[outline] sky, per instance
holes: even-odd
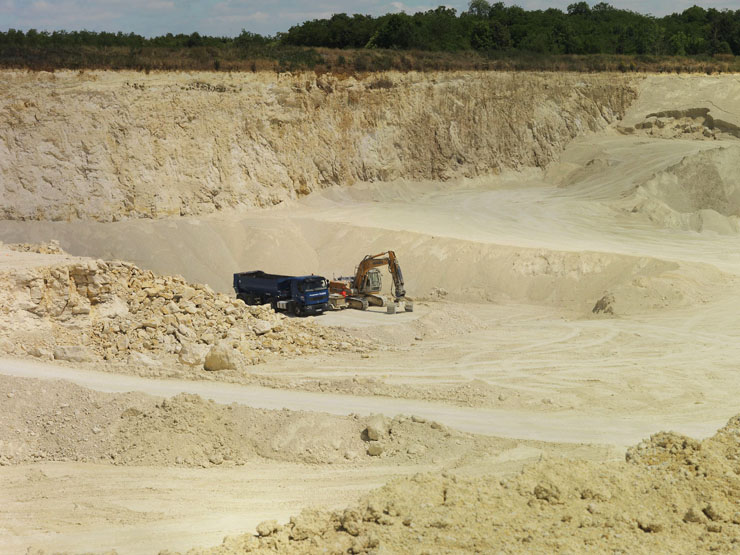
[[[421,0],[392,1],[384,0],[279,0],[274,1],[256,0],[0,0],[0,30],[14,29],[61,30],[119,31],[132,32],[146,36],[198,32],[202,35],[221,36],[236,36],[242,29],[265,35],[273,35],[305,20],[329,17],[335,13],[379,15],[387,13],[404,11],[411,14],[430,9],[443,4],[460,12],[467,8],[468,0],[460,2]],[[681,11],[693,5],[734,10],[740,8],[738,0],[615,0],[609,3],[615,7],[660,16]],[[507,5],[515,4],[529,10],[553,7],[564,10],[576,0],[519,0],[503,2]]]

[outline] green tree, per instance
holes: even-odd
[[[587,2],[582,1],[576,3],[570,4],[567,8],[568,15],[581,16],[587,16],[591,14],[591,10]]]
[[[398,48],[403,49],[408,48],[414,43],[414,29],[410,19],[406,14],[392,14],[378,30],[374,37],[371,40],[372,46],[383,48]]]
[[[686,55],[686,50],[689,40],[685,33],[680,32],[673,34],[668,40],[669,50],[669,54],[682,56]]]
[[[193,32],[188,38],[186,45],[188,48],[201,46],[203,41],[199,33],[197,32]]]
[[[471,0],[468,6],[467,13],[475,17],[482,18],[488,18],[491,10],[491,5],[485,0]]]

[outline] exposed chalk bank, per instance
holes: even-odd
[[[182,73],[90,72],[31,73],[4,70],[0,84],[0,219],[113,221],[128,218],[152,218],[207,213],[234,206],[269,206],[333,185],[350,185],[356,181],[438,180],[494,174],[505,168],[542,167],[552,161],[573,138],[603,128],[622,116],[637,95],[636,79],[620,75],[544,74],[474,72],[370,75],[363,80],[329,75]]]

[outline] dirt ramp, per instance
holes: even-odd
[[[643,215],[662,227],[696,231],[711,231],[722,234],[732,234],[740,231],[740,177],[736,169],[740,166],[740,145],[708,150],[689,155],[676,164],[656,174],[650,179],[637,187],[631,198],[633,204],[632,213]]]
[[[672,262],[646,257],[634,257],[615,254],[522,249],[488,249],[461,266],[467,268],[463,275],[448,276],[446,284],[450,289],[449,297],[460,301],[480,299],[496,302],[520,302],[546,305],[580,313],[587,313],[593,309],[595,302],[608,292],[616,298],[615,312],[622,315],[634,314],[659,309],[687,306],[712,297],[715,283],[724,283],[728,278],[711,266]],[[415,275],[426,276],[428,272],[417,270]],[[432,283],[425,284],[433,291]]]

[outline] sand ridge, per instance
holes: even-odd
[[[462,459],[489,454],[514,445],[513,441],[462,433],[421,417],[339,416],[316,412],[256,409],[234,403],[223,406],[194,394],[183,393],[169,398],[159,399],[138,393],[116,394],[99,393],[62,381],[42,382],[38,380],[1,376],[0,401],[8,417],[4,419],[0,433],[3,443],[0,465],[15,465],[28,462],[67,461],[102,463],[123,466],[175,466],[186,467],[241,466],[252,460],[273,460],[293,463],[367,465],[379,462],[402,465],[419,464],[451,464]]]

